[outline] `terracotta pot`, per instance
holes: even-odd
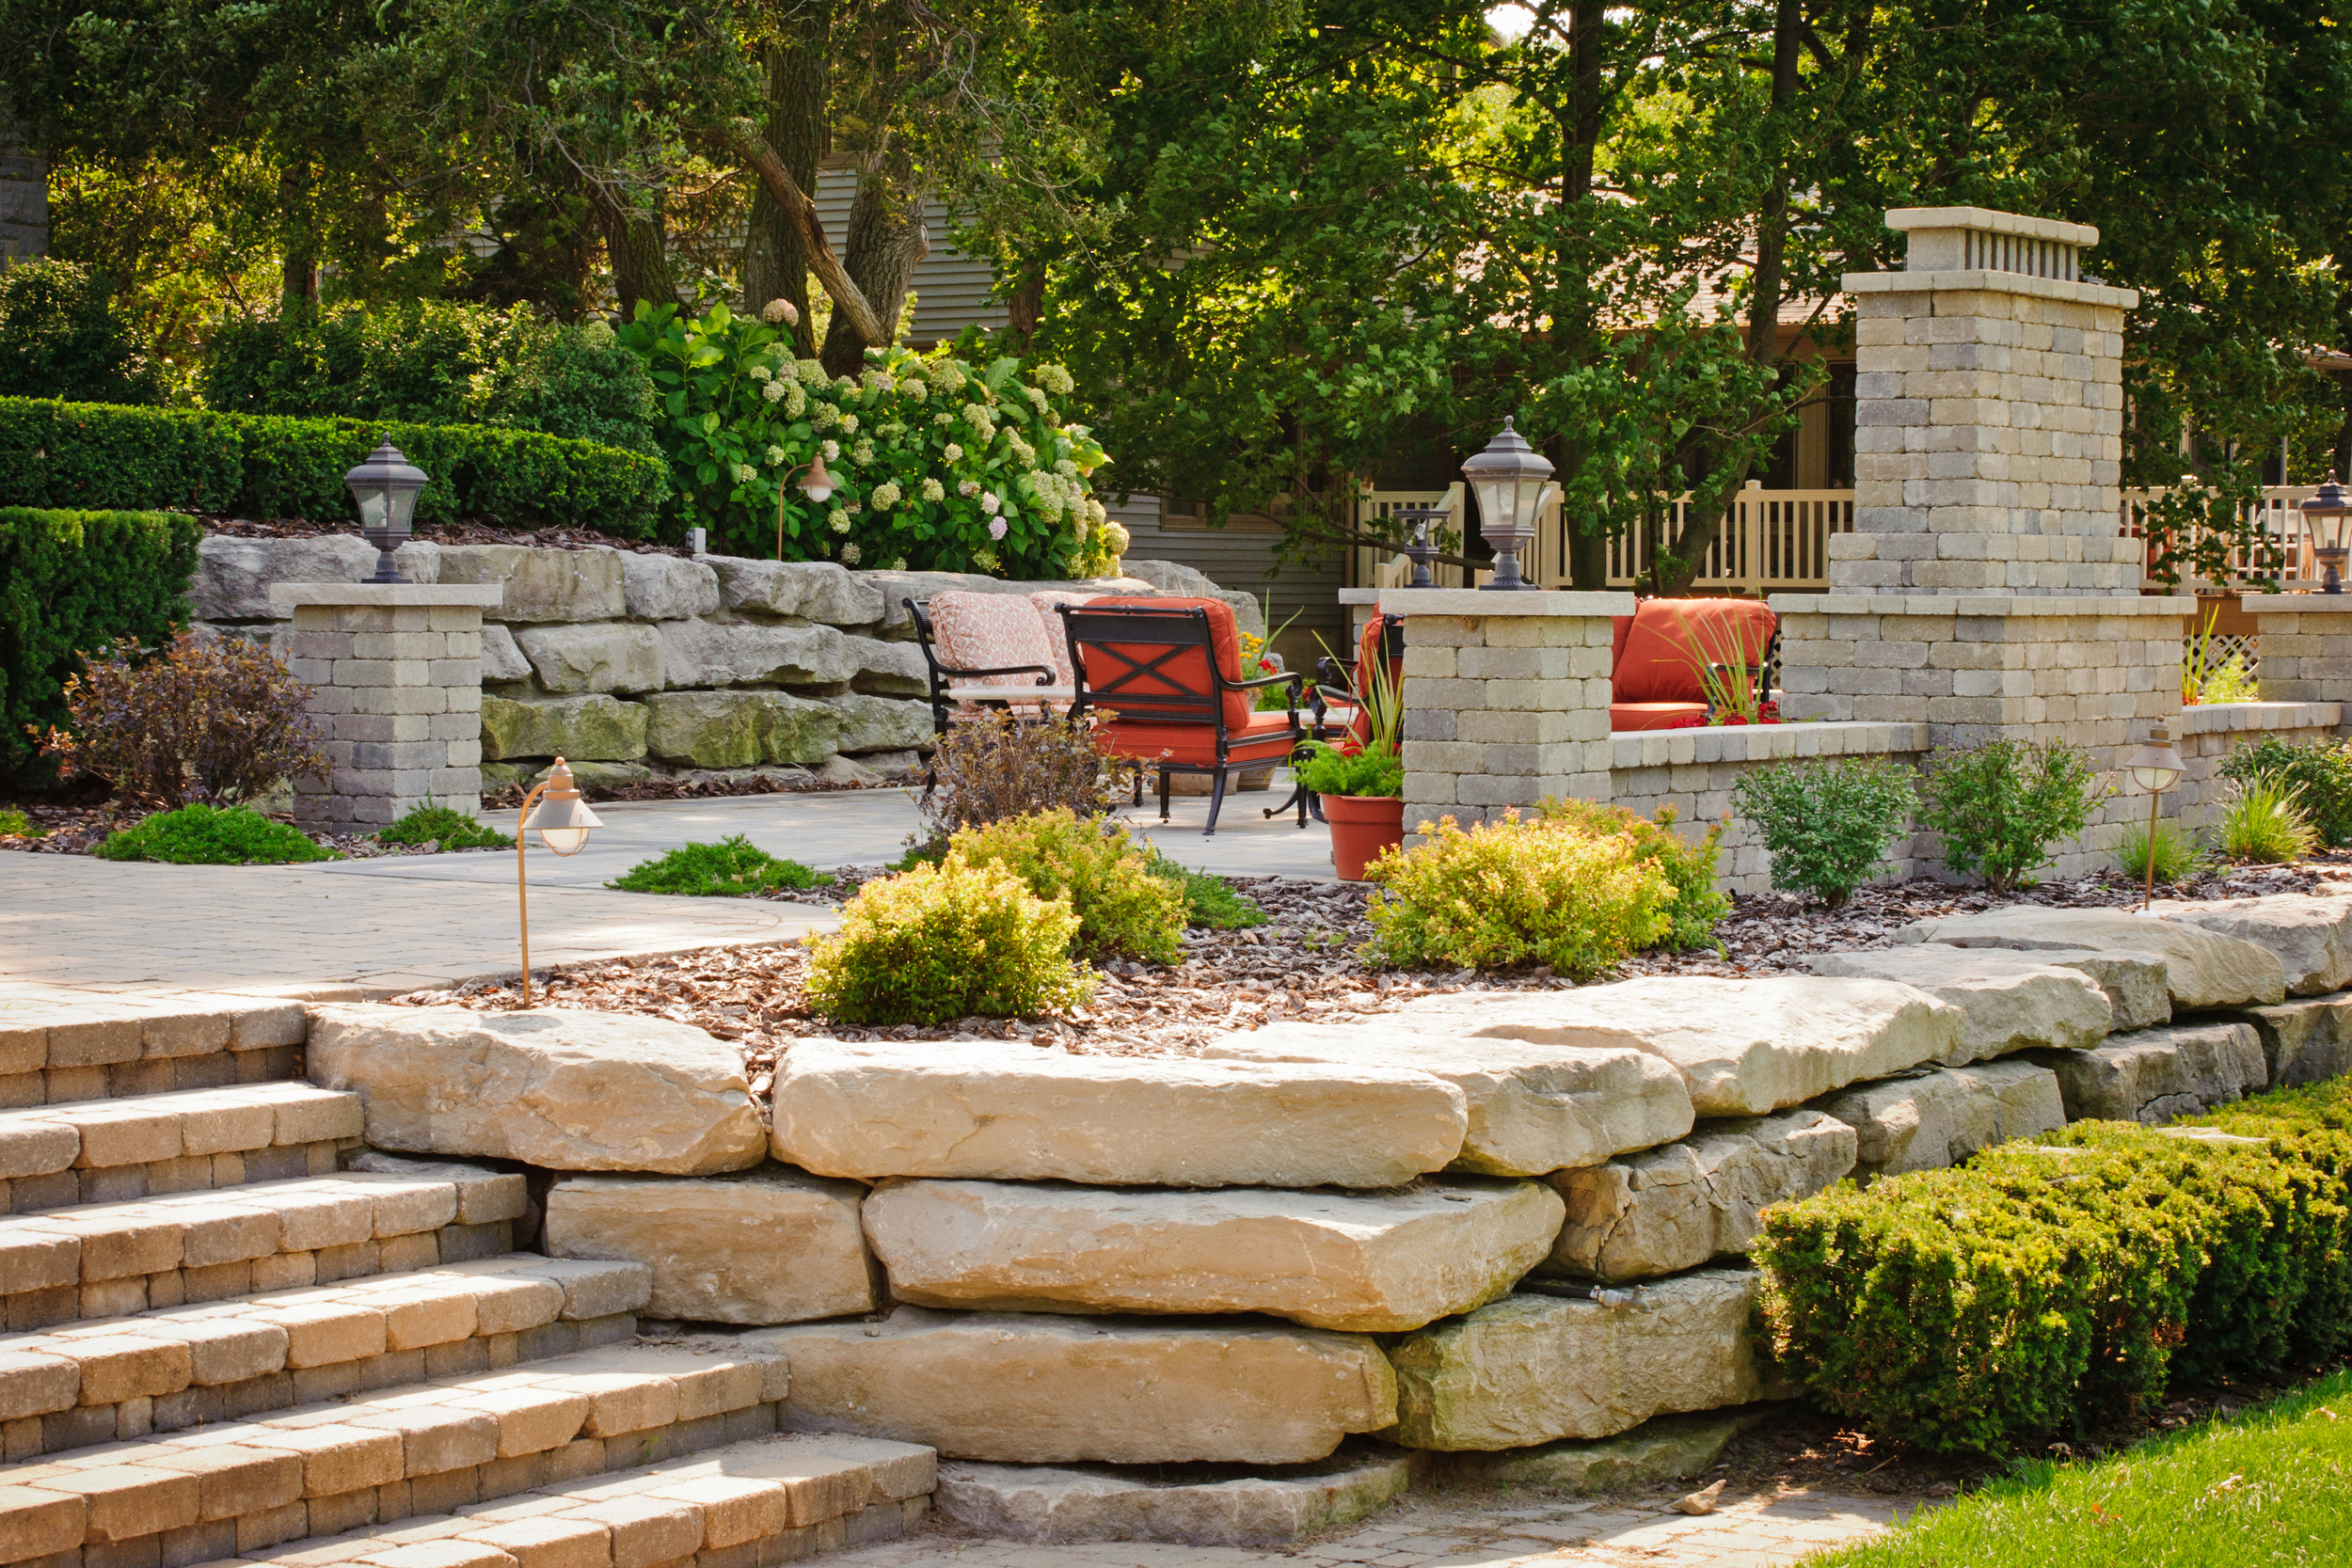
[[[1403,804],[1400,797],[1349,797],[1324,794],[1318,798],[1330,830],[1334,866],[1340,879],[1361,882],[1365,866],[1387,849],[1400,846],[1403,838]]]

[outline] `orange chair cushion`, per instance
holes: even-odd
[[[1677,721],[1692,718],[1705,719],[1708,709],[1706,703],[1660,702],[1656,703],[1613,703],[1610,707],[1610,727],[1613,732],[1656,730],[1677,727]]]
[[[1097,733],[1099,747],[1107,754],[1143,761],[1214,766],[1216,761],[1215,736],[1207,725],[1184,723],[1117,722],[1102,725]],[[1299,741],[1287,712],[1252,713],[1246,727],[1228,730],[1228,763],[1279,763]]]
[[[1188,648],[1159,663],[1149,676],[1130,679],[1114,690],[1102,689],[1135,673],[1125,658],[1148,666],[1169,650],[1150,644],[1080,646],[1077,654],[1084,666],[1089,699],[1116,713],[1121,692],[1138,695],[1189,695],[1205,697],[1213,688],[1201,651]],[[1204,598],[1136,598],[1106,596],[1090,601],[1089,610],[1197,608],[1205,609],[1217,671],[1229,684],[1243,679],[1238,635],[1232,609],[1222,600]],[[1239,736],[1253,719],[1255,693],[1228,691],[1222,699],[1222,716],[1229,734]],[[1167,727],[1184,728],[1184,721],[1158,721]]]
[[[1706,703],[1701,672],[1708,664],[1740,658],[1752,667],[1760,665],[1777,625],[1771,609],[1751,599],[1650,599],[1641,603],[1613,669],[1613,699],[1626,704]]]
[[[1025,596],[950,591],[934,594],[929,604],[936,653],[941,664],[952,670],[1003,669],[1034,666],[1055,670],[1054,649],[1039,620],[1039,610]],[[1028,686],[1041,684],[1036,673],[986,676],[966,684]]]

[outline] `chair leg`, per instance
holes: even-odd
[[[1214,771],[1210,808],[1204,837],[1213,836],[1226,790],[1229,776],[1227,768],[1219,767]]]
[[[1145,769],[1141,763],[1133,764],[1133,805],[1139,809],[1143,802]]]
[[[1164,823],[1169,819],[1171,781],[1169,769],[1164,765],[1158,772],[1158,790],[1159,818]]]

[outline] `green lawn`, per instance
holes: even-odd
[[[2352,1564],[2352,1373],[2340,1373],[2233,1420],[2217,1421],[2093,1463],[2064,1465],[2036,1464],[1875,1543],[1806,1560],[1809,1568],[2142,1568],[2147,1565]]]

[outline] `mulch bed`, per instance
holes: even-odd
[[[37,801],[15,803],[42,833],[38,838],[0,834],[0,851],[87,855],[112,832],[137,824],[148,813],[135,810],[123,813],[109,806],[67,805]],[[483,851],[459,849],[441,852],[435,845],[410,846],[379,844],[371,836],[304,830],[313,841],[355,860],[435,853],[468,853]]]
[[[625,539],[584,529],[549,527],[534,530],[507,527],[478,521],[416,524],[413,537],[420,541],[451,546],[498,544],[553,548],[610,547],[640,554],[661,554],[691,558],[685,546]],[[200,519],[204,531],[210,535],[244,538],[310,538],[342,534],[358,537],[356,523],[314,522],[301,519],[263,520],[207,516]]]

